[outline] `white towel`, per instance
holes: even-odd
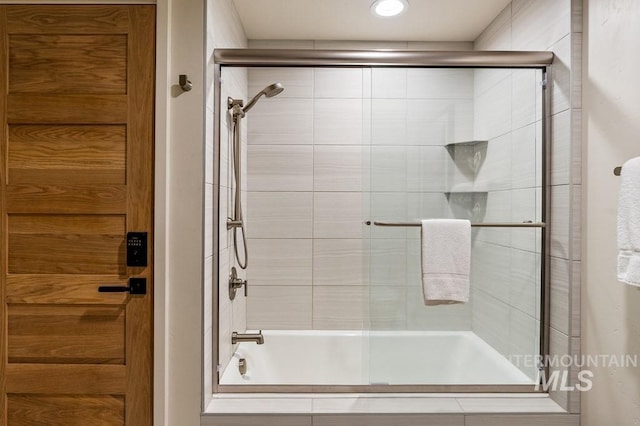
[[[621,185],[618,206],[618,268],[617,275],[619,281],[640,287],[640,156],[628,161],[623,165],[621,175]]]
[[[422,220],[422,279],[425,304],[432,305],[458,303],[466,303],[469,299],[469,283],[471,239],[471,228],[469,220],[439,219]]]

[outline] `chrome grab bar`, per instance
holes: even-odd
[[[532,222],[523,222],[521,223],[471,223],[471,227],[500,227],[533,228],[545,228],[547,223],[541,222],[536,223]],[[390,227],[420,227],[422,222],[390,222],[374,221],[373,225],[377,226]],[[367,220],[366,224],[369,225],[372,223]]]

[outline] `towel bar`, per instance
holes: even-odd
[[[521,223],[472,223],[471,226],[474,227],[508,227],[531,228],[542,228],[546,227],[546,223],[542,222],[535,223],[531,222],[525,222]],[[422,222],[388,222],[374,221],[373,225],[377,226],[394,227],[420,227]],[[372,223],[367,220],[366,224],[369,225]]]

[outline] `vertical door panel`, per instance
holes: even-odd
[[[140,426],[152,424],[152,217],[155,6],[39,6],[0,6],[0,190],[0,247],[0,426],[43,424],[58,425],[117,425]],[[149,233],[148,267],[126,266],[126,234],[135,231]],[[147,279],[147,295],[98,292],[98,286],[126,286],[131,277]]]

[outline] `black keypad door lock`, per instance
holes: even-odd
[[[143,267],[147,266],[147,256],[148,252],[147,247],[147,232],[128,232],[126,240],[126,258],[127,266],[132,267]]]

